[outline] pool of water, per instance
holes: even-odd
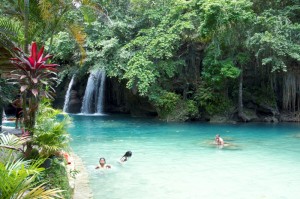
[[[212,199],[226,198],[235,199],[300,199],[300,125],[294,124],[219,124],[197,123],[166,123],[151,119],[127,118],[123,116],[79,116],[73,115],[73,124],[69,129],[73,139],[71,145],[73,149],[82,159],[88,171],[92,190],[95,199],[197,199],[201,198]],[[220,134],[225,140],[233,145],[221,149],[211,144],[216,134]],[[100,157],[105,157],[107,162],[112,165],[112,169],[103,171],[94,169]],[[131,150],[133,155],[126,164],[121,165],[117,162],[127,150]]]

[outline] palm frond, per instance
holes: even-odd
[[[80,63],[82,64],[84,61],[86,57],[86,52],[84,48],[85,41],[86,35],[86,34],[81,26],[75,24],[71,24],[68,28],[70,33],[73,37],[78,45],[79,48],[81,53],[81,59]]]
[[[25,194],[24,199],[29,199],[36,198],[43,199],[62,198],[62,196],[58,194],[64,191],[62,190],[56,189],[58,188],[46,190],[44,187],[46,184],[47,183],[43,183],[27,192],[26,191],[26,196]]]
[[[16,148],[21,146],[25,141],[26,140],[23,140],[16,136],[12,134],[7,134],[1,133],[0,136],[0,147],[3,147],[8,146]]]
[[[0,19],[0,46],[4,47],[5,49],[10,50],[17,44],[22,42],[20,38],[21,38],[22,33],[21,24],[18,22],[4,17]]]
[[[39,166],[43,160],[42,159],[35,162],[25,161],[21,159],[16,161],[12,159],[5,163],[0,163],[0,176],[1,180],[0,187],[1,192],[0,193],[1,198],[14,198],[18,199],[23,198],[41,198],[46,199],[63,198],[58,194],[64,191],[57,189],[45,189],[46,182],[40,184],[36,179],[40,173],[43,169],[39,168]]]
[[[51,1],[47,0],[40,0],[39,3],[39,7],[41,11],[41,16],[43,20],[48,21],[53,21],[55,17],[56,16],[52,15],[56,13],[52,12],[54,4]]]

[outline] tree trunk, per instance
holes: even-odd
[[[28,37],[29,21],[29,0],[24,0],[24,38],[25,36],[24,41],[25,39],[24,46],[24,52],[27,53],[28,53],[29,35]]]
[[[244,122],[248,122],[249,120],[249,118],[244,114],[243,109],[243,69],[241,69],[241,71],[239,79],[239,83],[238,100],[238,117]]]
[[[0,114],[1,112],[0,117],[0,133],[2,130],[2,126],[3,112],[3,108],[1,104],[0,106]]]

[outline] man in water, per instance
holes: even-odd
[[[106,162],[105,158],[102,157],[101,159],[100,157],[99,164],[95,169],[110,169],[111,167],[111,165],[106,164]]]
[[[23,102],[21,97],[20,95],[18,96],[19,98],[12,102],[12,106],[16,109],[16,115],[15,128],[18,129],[18,124],[20,121],[20,128],[22,123],[23,111],[22,106]]]
[[[128,159],[129,158],[132,156],[132,152],[131,151],[127,151],[122,157],[120,160],[121,163],[126,162]]]
[[[221,138],[219,134],[218,133],[215,137],[215,144],[222,146],[224,146],[224,142],[222,138]]]

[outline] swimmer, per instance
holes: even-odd
[[[106,164],[106,162],[105,158],[102,157],[101,159],[100,157],[99,164],[95,169],[110,169],[111,167],[111,165]]]
[[[215,137],[215,144],[219,145],[220,146],[224,146],[224,142],[222,138],[221,138],[219,134],[218,133]]]
[[[122,162],[126,162],[128,159],[129,158],[132,156],[132,152],[131,151],[127,151],[122,157],[120,160],[121,164]]]

